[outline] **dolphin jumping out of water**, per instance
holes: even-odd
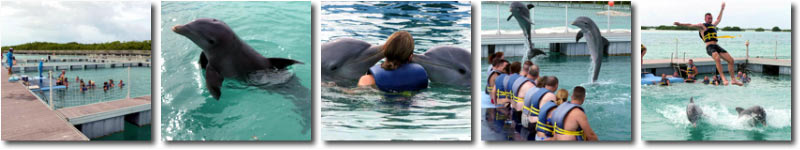
[[[515,18],[523,31],[525,37],[529,46],[529,51],[527,55],[528,60],[538,55],[546,55],[542,50],[536,49],[531,41],[531,25],[534,24],[530,19],[530,13],[529,9],[536,7],[532,4],[524,5],[520,2],[514,2],[509,6],[511,13],[507,19],[508,22],[513,17]]]
[[[746,109],[740,108],[742,107],[737,107],[735,108],[738,113],[739,118],[746,117],[748,117],[748,121],[749,125],[754,126],[760,124],[764,126],[768,125],[767,124],[766,119],[767,115],[763,108],[760,106],[756,105]]]
[[[592,82],[595,82],[597,80],[600,70],[603,56],[608,50],[609,45],[609,41],[601,35],[600,31],[596,24],[589,18],[582,15],[572,22],[572,25],[579,27],[581,30],[577,33],[576,38],[577,43],[582,37],[586,36],[586,44],[591,56],[593,67]]]
[[[322,80],[327,82],[328,81],[339,83],[350,81],[356,81],[363,75],[374,65],[384,57],[380,50],[381,45],[373,45],[361,40],[349,38],[341,38],[322,44],[321,49],[321,60]]]
[[[690,101],[687,107],[686,113],[687,113],[688,120],[691,122],[694,127],[696,127],[698,120],[702,117],[703,113],[703,112],[698,105],[697,107],[693,101],[693,97],[689,99],[691,100]]]
[[[251,47],[240,39],[227,24],[220,20],[209,18],[201,18],[183,25],[177,25],[172,27],[172,31],[188,38],[202,49],[199,61],[201,68],[205,69],[205,78],[208,89],[212,96],[218,100],[221,95],[220,89],[222,85],[224,78],[233,78],[247,81],[256,80],[265,76],[270,76],[271,72],[278,71],[286,71],[286,67],[295,64],[304,64],[295,60],[283,58],[267,58],[258,53]]]
[[[428,49],[425,53],[419,55],[415,54],[410,61],[420,64],[425,69],[429,76],[430,81],[440,83],[459,86],[471,86],[472,73],[471,68],[471,55],[470,51],[461,48],[450,46],[439,46]]]

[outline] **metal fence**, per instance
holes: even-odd
[[[35,79],[29,80],[28,85],[35,85],[39,87],[30,90],[38,97],[50,106],[53,110],[62,108],[79,106],[97,103],[147,95],[150,91],[150,86],[144,87],[135,87],[144,85],[135,85],[136,80],[131,80],[131,68],[127,67],[125,74],[128,76],[122,78],[117,74],[97,74],[90,77],[81,77],[86,87],[82,88],[79,81],[76,81],[75,76],[65,78],[70,81],[68,85],[55,85],[59,74],[55,72],[44,73],[46,77],[41,79]],[[104,89],[103,82],[108,82],[113,79],[115,86]],[[89,80],[96,83],[94,87],[89,87]],[[124,86],[120,86],[120,81],[123,81]]]
[[[536,34],[535,29],[550,28],[557,25],[557,28],[563,28],[563,33],[576,32],[577,27],[571,25],[571,22],[579,16],[585,16],[591,18],[601,30],[601,32],[612,32],[613,29],[622,29],[630,31],[631,27],[631,9],[630,5],[616,5],[612,7],[608,5],[581,3],[565,2],[522,2],[525,4],[534,4],[535,8],[531,9],[530,19],[534,21],[535,25],[531,25],[533,29],[532,34]],[[506,23],[504,19],[508,15],[504,11],[511,2],[502,2],[498,3],[491,3],[496,5],[496,17],[497,35],[503,34],[502,32],[503,28],[502,23]],[[538,15],[535,13],[548,13]],[[505,30],[514,30],[505,28]],[[500,15],[502,11],[504,14]],[[519,29],[518,27],[513,29]],[[500,6],[502,5],[506,8]]]

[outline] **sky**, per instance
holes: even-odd
[[[134,41],[151,40],[151,1],[141,1],[113,2],[109,1],[101,2],[77,1],[17,1],[11,2],[5,1],[0,3],[0,45],[5,46],[15,45],[38,41],[65,43],[69,42],[88,43],[96,43],[116,41]]]
[[[645,1],[634,1],[634,14],[641,26],[671,25],[676,21],[684,23],[699,23],[703,22],[703,17],[705,13],[712,13],[715,20],[719,13],[722,1],[716,0],[695,0],[691,1],[681,0],[647,0]],[[719,26],[737,26],[745,28],[755,28],[762,27],[768,29],[777,26],[782,29],[787,29],[791,28],[791,5],[790,1],[780,0],[728,0],[726,4],[722,19]]]

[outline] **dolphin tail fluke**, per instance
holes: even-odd
[[[693,101],[693,97],[690,98],[690,103],[695,103]]]
[[[302,62],[291,59],[281,58],[267,58],[267,60],[272,66],[273,67],[277,69],[284,69],[289,66],[295,64],[305,64]]]
[[[735,108],[738,113],[741,113],[744,109],[740,107],[737,107]]]
[[[529,55],[528,53],[528,57],[527,59],[529,60],[539,55],[546,55],[544,56],[548,55],[540,49],[532,48],[532,49],[530,53]]]
[[[216,100],[220,100],[219,99],[221,95],[221,91],[220,89],[224,80],[222,76],[216,69],[211,66],[207,66],[206,68],[205,77],[206,83],[210,93]]]
[[[208,61],[204,53],[202,52],[201,51],[200,57],[198,62],[200,66],[202,69],[206,69],[206,67],[208,63]]]

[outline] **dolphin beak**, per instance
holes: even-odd
[[[182,34],[184,33],[181,33],[185,31],[184,26],[185,25],[176,25],[172,27],[171,30],[176,33]]]

